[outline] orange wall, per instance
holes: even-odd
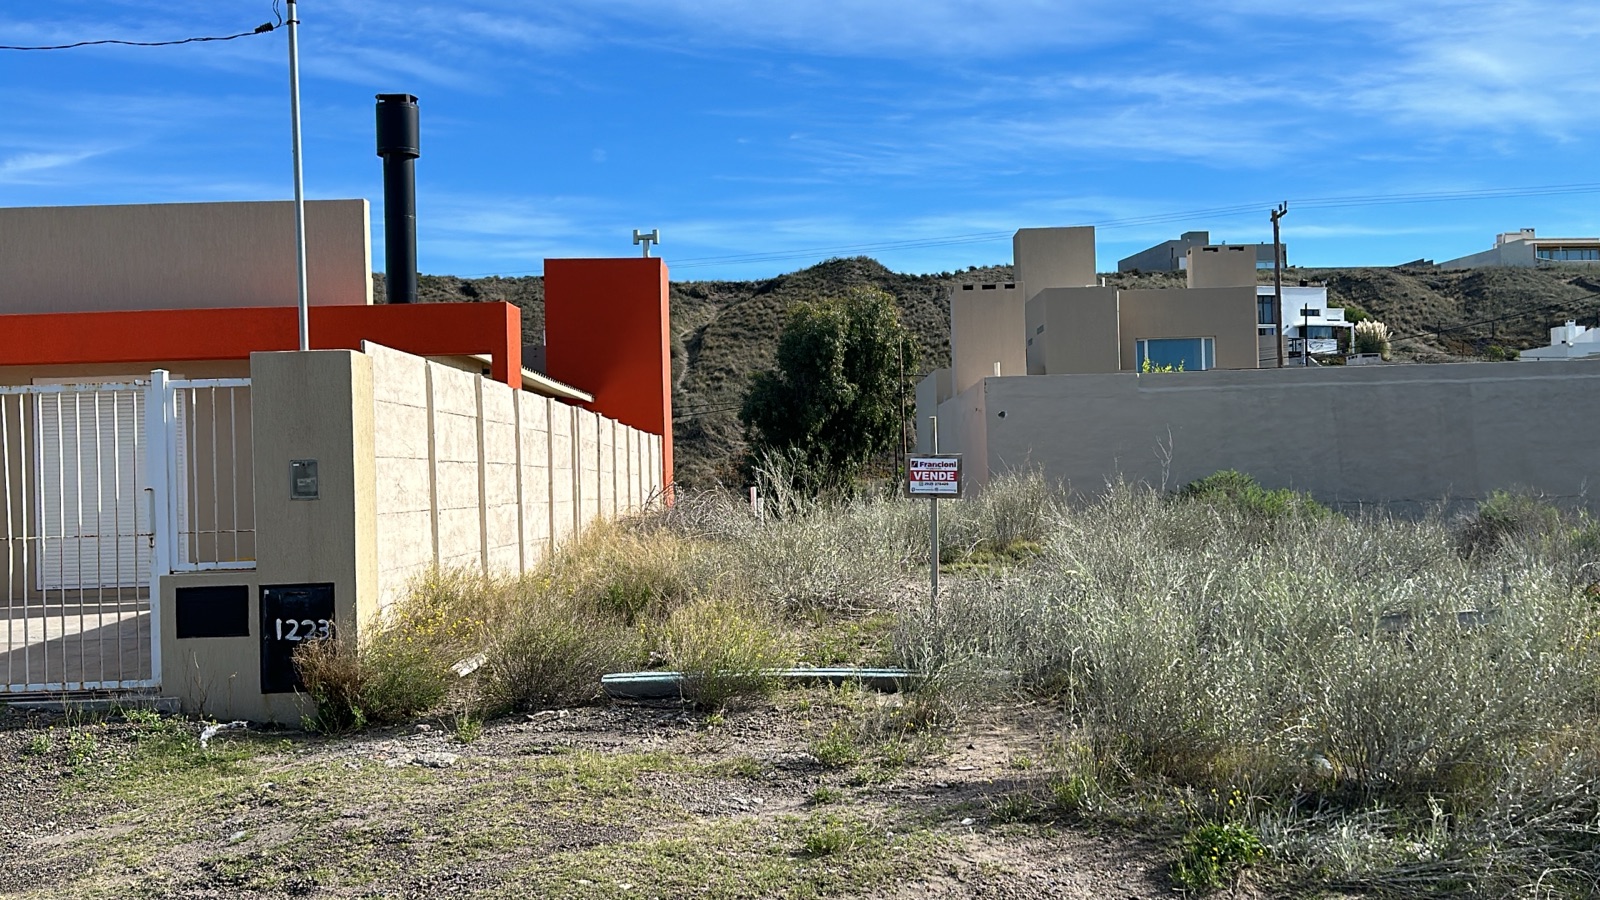
[[[251,352],[298,349],[298,316],[296,307],[254,307],[246,308],[0,315],[0,366],[79,365],[167,360],[176,361],[247,359]],[[313,307],[309,309],[310,348],[359,350],[364,339],[420,356],[486,354],[492,357],[492,378],[515,387],[521,387],[521,310],[507,302]]]
[[[586,407],[632,427],[662,436],[663,484],[671,485],[673,468],[668,271],[663,259],[638,257],[606,259],[548,259],[545,264],[545,334],[547,375],[590,392],[596,399]]]

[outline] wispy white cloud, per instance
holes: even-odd
[[[101,153],[100,149],[79,149],[68,151],[40,152],[23,152],[0,160],[0,183],[11,184],[39,184],[55,180],[62,175],[61,170],[70,168]]]
[[[1220,4],[1252,22],[1270,49],[1272,37],[1292,31],[1302,38],[1331,33],[1332,52],[1307,54],[1298,65],[1274,66],[1274,77],[1321,90],[1317,106],[1358,111],[1380,118],[1461,133],[1531,129],[1554,137],[1595,127],[1591,111],[1600,96],[1600,55],[1593,50],[1600,35],[1600,5],[1549,0],[1509,3],[1486,0],[1416,0],[1406,3],[1342,0],[1288,6],[1274,0],[1219,0]]]

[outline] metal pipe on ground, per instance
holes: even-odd
[[[825,683],[837,685],[852,681],[873,690],[891,693],[915,687],[920,675],[904,669],[884,668],[875,669],[848,667],[818,668],[801,667],[763,670],[762,675],[791,685],[811,685]],[[602,690],[613,699],[644,701],[675,701],[684,697],[685,677],[683,673],[671,671],[611,673],[601,678]]]

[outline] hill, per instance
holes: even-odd
[[[951,285],[969,282],[1002,282],[1014,277],[1011,266],[973,268],[963,272],[920,275],[895,273],[868,257],[831,260],[775,278],[749,281],[684,281],[671,284],[676,461],[678,481],[695,487],[733,480],[742,438],[736,412],[751,373],[770,365],[787,307],[797,300],[836,293],[855,286],[875,286],[890,294],[922,347],[921,371],[908,373],[908,393],[919,376],[949,363],[947,292]],[[1549,328],[1571,318],[1593,318],[1600,307],[1600,272],[1575,266],[1532,269],[1494,268],[1452,271],[1417,268],[1287,268],[1285,285],[1326,283],[1334,306],[1358,306],[1391,327],[1398,358],[1422,363],[1489,356],[1491,346],[1520,349],[1547,344]],[[524,342],[543,341],[543,279],[539,277],[462,279],[454,276],[421,276],[418,298],[423,302],[508,301],[524,309]],[[1107,273],[1106,284],[1121,287],[1182,287],[1182,273]],[[374,283],[380,299],[384,282],[379,274]]]

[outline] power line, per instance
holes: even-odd
[[[718,413],[740,409],[742,404],[710,409],[697,410],[688,414],[680,415],[674,415],[673,420],[674,422],[697,418]]]
[[[278,2],[274,0],[274,13],[277,19],[276,23],[268,22],[257,26],[254,30],[219,36],[201,36],[162,41],[136,41],[117,39],[108,39],[86,40],[67,44],[30,46],[0,45],[0,50],[13,51],[35,51],[66,50],[92,46],[113,45],[140,47],[159,47],[174,46],[193,43],[233,41],[239,38],[269,33],[283,25],[283,19],[278,10]]]
[[[1509,313],[1475,322],[1439,328],[1407,335],[1390,338],[1391,343],[1406,341],[1417,341],[1431,337],[1438,339],[1446,335],[1507,321],[1511,321],[1571,308],[1575,305],[1584,301],[1600,298],[1600,293],[1589,292],[1582,296],[1566,301],[1544,305],[1519,312]]]

